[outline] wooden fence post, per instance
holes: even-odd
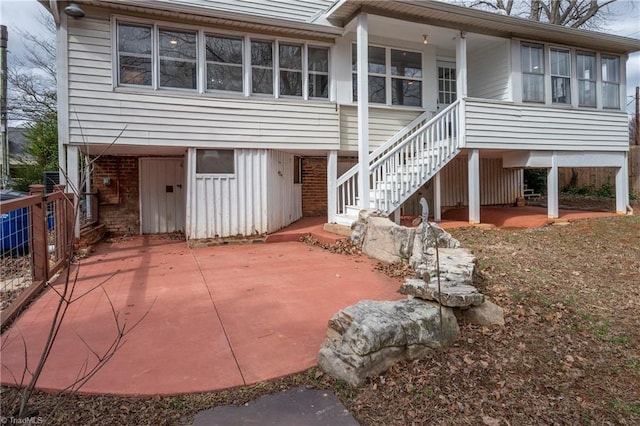
[[[46,205],[44,197],[45,185],[30,185],[30,195],[36,195],[40,196],[39,202],[35,204],[31,207],[30,222],[30,243],[31,257],[33,265],[33,277],[34,281],[46,281],[48,278],[48,246],[46,214]]]

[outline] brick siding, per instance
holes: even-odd
[[[94,162],[93,179],[93,189],[98,191],[99,207],[99,222],[105,225],[107,232],[113,235],[140,234],[139,181],[138,158],[125,156],[102,156]],[[106,177],[110,180],[110,184],[105,184]]]
[[[304,157],[302,160],[302,210],[303,216],[322,216],[327,214],[327,161],[326,157]]]

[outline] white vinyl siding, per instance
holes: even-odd
[[[523,175],[522,170],[504,169],[501,158],[480,158],[480,205],[512,205],[523,192]],[[459,156],[445,166],[441,172],[441,200],[442,206],[449,206],[468,205],[468,166],[467,157]]]
[[[466,148],[551,150],[590,151],[602,150],[604,146],[613,151],[628,151],[628,129],[626,113],[622,112],[551,108],[537,105],[517,105],[510,103],[474,99],[466,101]]]
[[[338,113],[334,104],[324,101],[283,100],[236,97],[221,97],[169,90],[153,91],[146,88],[126,87],[114,89],[112,73],[117,73],[116,67],[112,68],[111,25],[107,16],[102,19],[86,17],[81,20],[69,20],[69,104],[70,144],[99,143],[109,144],[124,130],[116,144],[137,145],[189,146],[212,148],[263,148],[267,146],[280,149],[337,149],[339,145]]]
[[[195,149],[189,152],[189,181],[192,185],[189,190],[187,229],[187,238],[196,239],[226,237],[240,235],[250,236],[273,232],[302,217],[301,198],[301,186],[293,183],[293,154],[261,149],[235,149],[236,167],[236,175],[200,175],[195,173]]]
[[[508,40],[474,40],[469,42],[468,53],[468,69],[467,73],[468,79],[468,93],[470,97],[500,100],[510,100],[510,62],[509,57],[510,53]]]
[[[381,145],[421,114],[420,111],[379,108],[370,108],[369,113],[369,140],[371,151]],[[340,109],[340,139],[341,141],[340,150],[351,151],[357,151],[358,145],[357,118],[357,108],[354,106],[347,106],[343,105]]]

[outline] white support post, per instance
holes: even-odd
[[[368,86],[368,15],[365,13],[360,13],[357,19],[357,75],[358,111],[358,152],[359,170],[358,187],[359,206],[362,210],[370,208],[369,195],[369,117]]]
[[[66,184],[67,192],[71,192],[76,195],[76,203],[78,203],[80,195],[83,189],[81,186],[81,178],[79,166],[79,150],[77,146],[68,145],[66,159],[67,159],[66,170]],[[79,215],[76,215],[75,231],[74,234],[76,238],[80,238]]]
[[[393,213],[393,220],[396,224],[400,225],[401,221],[401,207],[398,207]]]
[[[441,175],[439,171],[434,177],[433,196],[434,197],[433,208],[434,221],[438,223],[441,222],[441,205],[442,201],[441,196]]]
[[[469,223],[474,224],[480,223],[480,174],[479,149],[469,149],[468,164],[468,176],[469,208]]]
[[[629,204],[628,167],[628,153],[624,151],[621,165],[617,170],[615,179],[616,201],[616,210],[617,214],[624,215],[627,213],[627,205]]]
[[[548,218],[554,219],[559,217],[559,204],[558,200],[559,192],[558,163],[557,157],[557,153],[553,152],[552,156],[551,167],[548,171],[547,182],[547,190],[548,198],[547,196],[548,208]]]
[[[338,152],[335,150],[330,150],[327,155],[327,219],[328,223],[333,223],[336,221],[337,209],[337,166]]]
[[[462,31],[456,39],[456,69],[457,77],[456,81],[457,85],[457,99],[463,99],[467,97],[467,52],[466,33]]]
[[[57,76],[56,80],[57,88],[57,104],[58,144],[58,154],[59,180],[60,184],[66,185],[66,168],[67,162],[65,145],[70,141],[69,121],[68,82],[68,44],[67,21],[67,15],[63,13],[59,15],[60,22],[57,29],[56,40],[57,57],[56,58],[56,68]]]

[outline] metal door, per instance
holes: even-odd
[[[185,216],[185,202],[183,193],[184,171],[184,162],[182,158],[141,158],[140,163],[140,200],[141,230],[143,234],[165,233],[184,230]]]

